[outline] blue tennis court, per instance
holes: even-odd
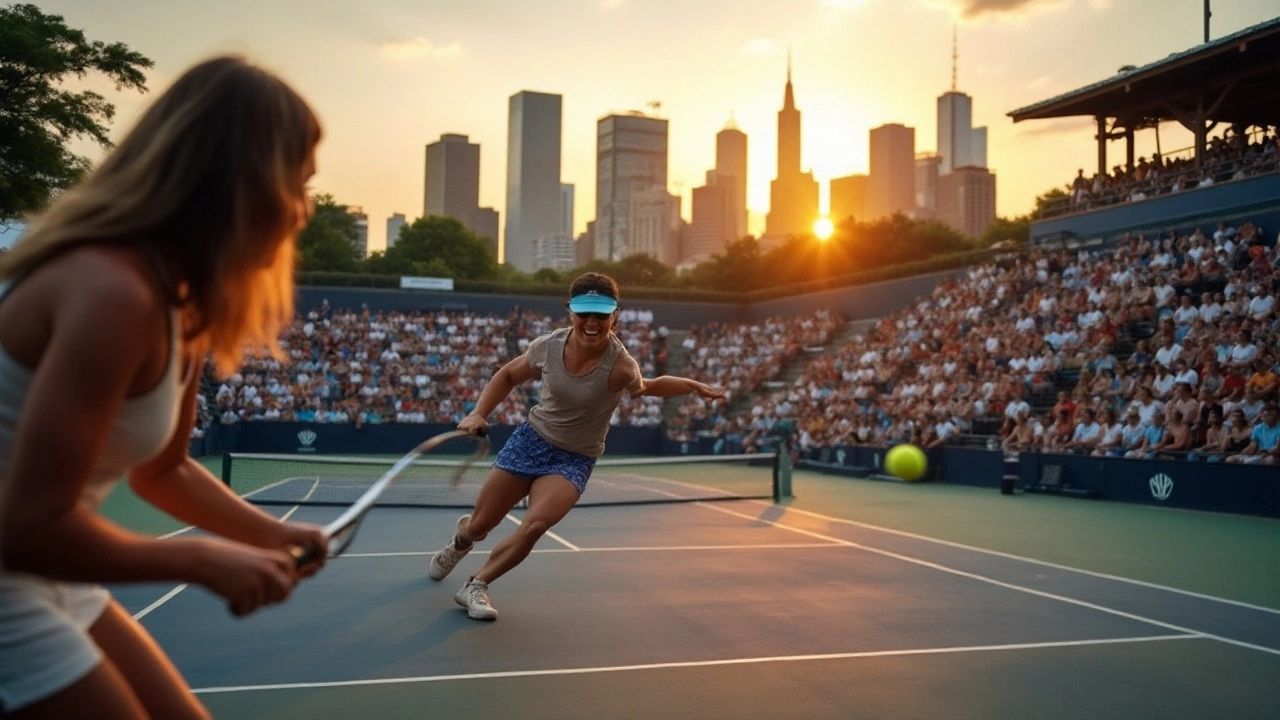
[[[116,596],[145,623],[219,718],[603,717],[796,718],[901,717],[1171,718],[1280,717],[1280,612],[1276,608],[1018,556],[763,500],[579,508],[549,535],[525,564],[493,585],[497,623],[470,621],[451,596],[504,530],[502,526],[441,584],[425,578],[430,553],[448,537],[458,510],[375,508],[350,551],[296,591],[289,603],[238,621],[202,589],[162,587],[121,587]],[[903,502],[937,488],[863,482]],[[323,523],[341,508],[281,508],[295,519]],[[991,492],[977,501],[1001,503]]]

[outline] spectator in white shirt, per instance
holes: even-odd
[[[1253,343],[1250,331],[1243,329],[1239,331],[1237,344],[1232,347],[1228,361],[1229,366],[1239,369],[1247,369],[1251,366],[1253,361],[1258,355],[1258,347]]]
[[[1064,448],[1070,452],[1091,453],[1100,440],[1102,430],[1096,419],[1096,411],[1090,407],[1083,410],[1083,415],[1081,420],[1074,429],[1071,441]]]
[[[1275,308],[1275,297],[1270,293],[1264,291],[1251,299],[1248,306],[1249,316],[1258,321],[1265,321]]]
[[[1170,369],[1174,362],[1181,356],[1183,349],[1180,345],[1176,343],[1172,335],[1165,335],[1161,346],[1155,353],[1154,358],[1156,363]]]

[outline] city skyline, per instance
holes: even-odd
[[[661,102],[660,116],[670,121],[670,188],[683,197],[683,216],[689,218],[691,191],[715,165],[715,136],[731,115],[750,140],[748,203],[750,232],[760,234],[776,169],[776,120],[788,46],[793,48],[793,73],[804,112],[802,165],[822,184],[821,209],[827,210],[829,179],[868,173],[868,131],[894,122],[917,129],[918,151],[934,151],[936,99],[951,86],[952,32],[959,21],[959,90],[974,98],[973,126],[987,126],[988,163],[1001,177],[998,213],[1005,216],[1028,212],[1035,195],[1064,184],[1094,158],[1091,123],[1085,118],[1013,124],[1006,112],[1109,77],[1125,64],[1142,65],[1201,43],[1200,5],[1171,12],[1165,3],[1098,0],[803,0],[782,14],[769,2],[676,3],[672,0],[561,0],[531,8],[512,0],[458,3],[374,0],[359,7],[321,1],[301,15],[280,4],[229,0],[221,5],[122,0],[108,4],[77,0],[47,0],[34,3],[95,40],[124,43],[156,61],[145,96],[118,92],[101,78],[89,77],[79,85],[99,92],[118,107],[110,135],[117,139],[173,77],[197,60],[221,52],[242,52],[286,76],[315,106],[327,128],[314,187],[370,215],[370,249],[382,249],[384,220],[397,211],[414,216],[423,199],[422,147],[445,133],[466,134],[483,148],[479,203],[505,215],[507,97],[527,88],[564,97],[562,182],[577,185],[575,235],[595,216],[595,125],[599,118]],[[1215,3],[1211,36],[1216,38],[1275,16],[1271,5],[1260,0]],[[1189,133],[1168,124],[1160,130],[1165,151],[1190,145]],[[1156,141],[1149,130],[1138,138],[1138,155],[1149,155]],[[713,39],[696,31],[710,22],[721,28]],[[86,144],[77,149],[96,161],[102,151]]]

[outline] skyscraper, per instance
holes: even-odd
[[[454,217],[469,226],[479,202],[480,168],[480,144],[470,143],[466,134],[442,134],[439,140],[426,146],[423,216],[445,216]]]
[[[953,90],[939,96],[937,103],[937,147],[940,158],[939,175],[944,175],[959,167],[986,167],[986,127],[972,128],[972,100],[969,95]]]
[[[510,96],[509,106],[506,213],[506,227],[503,242],[503,260],[519,269],[527,272],[533,270],[533,238],[559,234],[561,226],[560,194],[562,99],[560,95],[525,91]]]
[[[640,244],[650,248],[649,238],[642,240],[637,237],[631,215],[633,209],[632,194],[646,192],[646,203],[653,200],[651,191],[654,187],[667,196],[668,120],[633,112],[623,115],[612,114],[601,118],[597,124],[597,170],[595,242],[594,258],[615,261],[639,251]]]
[[[952,78],[950,90],[939,97],[937,103],[937,153],[940,157],[938,176],[945,175],[960,167],[987,167],[987,127],[973,128],[972,123],[972,98],[957,90],[958,60],[958,38],[953,28]]]
[[[778,241],[791,235],[811,233],[819,211],[819,187],[811,172],[801,172],[801,114],[795,105],[789,56],[783,108],[778,112],[777,159],[776,178],[771,182],[770,209],[766,219],[766,228],[763,239]]]
[[[622,256],[640,254],[648,255],[667,265],[676,265],[679,261],[679,245],[681,229],[681,219],[680,215],[681,199],[667,191],[663,186],[651,185],[646,187],[634,188],[630,194],[628,215],[629,225],[627,252]]]
[[[443,134],[437,142],[426,145],[424,196],[424,216],[444,216],[456,218],[476,236],[490,243],[496,252],[498,235],[497,226],[497,212],[491,208],[479,208],[480,162],[480,145],[469,142],[468,136],[459,134]]]
[[[533,242],[534,265],[538,269],[549,268],[561,271],[566,271],[575,267],[576,255],[576,244],[572,237],[556,235],[535,238]]]
[[[914,216],[918,219],[929,219],[936,215],[938,204],[937,200],[940,156],[934,153],[920,153],[916,155],[915,166],[915,211]]]
[[[401,229],[406,225],[406,215],[399,213],[395,213],[387,220],[386,227],[386,248],[389,249],[394,246],[399,236]]]
[[[870,178],[866,175],[857,174],[848,176],[831,179],[829,188],[830,192],[829,218],[837,224],[850,218],[863,222],[868,220],[867,204],[868,184]]]
[[[876,219],[900,212],[909,214],[915,206],[915,132],[913,128],[894,123],[880,126],[871,130],[869,136],[870,148],[870,169],[867,198],[868,219]]]
[[[356,206],[348,206],[347,211],[354,218],[357,237],[353,244],[360,258],[367,258],[369,254],[368,247],[368,215],[364,211],[362,207]]]
[[[732,189],[729,208],[729,223],[726,228],[730,241],[740,240],[749,233],[747,207],[748,157],[748,138],[731,119],[725,129],[721,130],[716,137],[716,162],[715,173],[719,178],[718,182],[731,180]]]
[[[560,190],[560,211],[561,219],[560,232],[564,237],[573,238],[575,215],[574,207],[575,199],[575,188],[574,184],[566,183],[562,183]]]
[[[705,186],[693,188],[691,204],[691,221],[686,231],[678,262],[683,263],[688,261],[701,262],[724,250],[729,243],[741,238],[735,235],[735,228],[737,223],[735,202],[737,189],[734,176],[721,176],[717,170],[707,172],[707,180]]]
[[[936,198],[938,218],[961,232],[974,237],[980,236],[995,219],[996,197],[996,176],[987,169],[987,128],[972,128],[972,98],[957,90],[957,43],[953,34],[952,77],[951,89],[938,98],[938,155]]]
[[[477,209],[471,229],[476,236],[485,242],[495,260],[499,257],[499,212],[490,207],[483,207]]]
[[[980,237],[996,218],[996,176],[986,168],[972,167],[960,167],[938,178],[938,218],[952,227],[971,237]]]

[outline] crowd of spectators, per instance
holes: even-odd
[[[681,343],[688,364],[673,371],[726,388],[728,402],[709,404],[694,396],[679,402],[665,426],[672,439],[715,438],[721,452],[753,451],[770,442],[780,421],[792,421],[799,451],[813,453],[828,447],[912,442],[927,447],[969,440],[1024,451],[1272,463],[1279,459],[1276,403],[1280,400],[1280,327],[1276,308],[1280,285],[1280,256],[1258,227],[1246,222],[1234,227],[1128,238],[1105,250],[1031,252],[1006,256],[940,282],[931,295],[827,349],[843,321],[833,313],[693,327]],[[558,322],[538,312],[518,311],[505,316],[453,311],[387,312],[331,308],[326,304],[303,313],[281,337],[290,363],[258,358],[221,384],[211,385],[202,414],[210,424],[270,419],[325,423],[454,423],[467,413],[494,371]],[[652,313],[631,310],[621,316],[620,337],[650,378],[668,371],[667,329],[654,327]],[[624,399],[612,421],[617,426],[656,426],[664,424],[661,398]],[[498,424],[520,424],[537,396],[537,382],[515,391],[491,417]],[[778,382],[782,368],[799,357],[802,369],[793,383]]]
[[[1087,178],[1082,168],[1068,187],[1068,197],[1063,203],[1045,208],[1045,216],[1069,213],[1176,193],[1277,171],[1277,136],[1274,128],[1250,135],[1242,128],[1233,128],[1208,141],[1206,151],[1198,165],[1192,156],[1164,157],[1155,152],[1150,158],[1142,157],[1131,167],[1118,165],[1109,173],[1099,173]]]
[[[809,362],[793,385],[757,394],[743,413],[717,412],[705,421],[706,432],[746,451],[779,419],[795,418],[800,452],[842,445],[880,445],[909,441],[928,447],[961,441],[998,442],[1011,449],[1137,457],[1185,457],[1236,462],[1276,462],[1276,431],[1273,419],[1280,373],[1276,300],[1280,284],[1276,248],[1250,223],[1235,228],[1223,226],[1209,236],[1199,230],[1157,238],[1131,237],[1108,251],[1032,253],[979,266],[937,286],[933,294]]]
[[[725,388],[727,403],[709,403],[697,396],[690,396],[681,403],[668,424],[668,435],[677,440],[688,440],[700,434],[726,434],[731,431],[747,438],[745,444],[751,446],[767,435],[768,425],[763,418],[747,418],[739,414],[730,421],[731,410],[758,393],[765,383],[774,379],[788,362],[802,354],[806,349],[825,346],[843,322],[838,315],[825,310],[799,317],[775,317],[752,323],[712,323],[705,326],[692,328],[682,343],[688,354],[688,366],[682,372],[692,378]]]
[[[228,425],[244,421],[271,420],[325,423],[455,423],[471,410],[490,377],[504,363],[522,353],[533,338],[558,328],[557,320],[532,310],[517,311],[505,316],[459,311],[376,311],[333,308],[326,302],[299,315],[279,339],[290,361],[284,364],[270,357],[252,359],[230,377],[216,382],[209,374],[201,401],[201,433],[211,424]],[[631,309],[620,311],[619,336],[648,378],[655,376],[666,358],[666,328],[654,328],[652,311]],[[623,399],[612,420],[615,425],[650,426],[662,423],[660,398]],[[523,422],[541,387],[537,381],[516,389],[490,416],[495,423],[515,425]]]

